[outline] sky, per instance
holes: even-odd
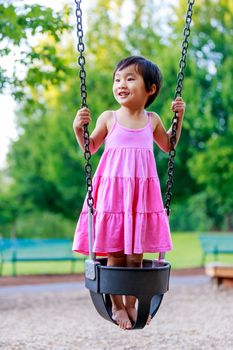
[[[1,105],[0,122],[0,168],[4,168],[6,161],[6,157],[9,147],[11,140],[17,139],[17,133],[15,121],[15,111],[16,105],[12,97],[8,95],[0,95],[0,107]],[[24,3],[29,4],[38,4],[51,7],[55,10],[59,10],[62,6],[62,4],[71,2],[71,0],[24,0]],[[5,67],[11,69],[10,64],[11,66],[12,62],[8,62]],[[85,11],[85,1],[83,1],[83,14]]]

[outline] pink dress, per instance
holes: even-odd
[[[94,219],[95,236],[93,250],[98,255],[105,255],[109,252],[113,252],[122,251],[126,254],[150,252],[163,252],[171,250],[172,246],[168,218],[163,206],[159,181],[153,151],[153,132],[150,114],[148,112],[148,123],[144,128],[136,129],[130,129],[118,124],[116,112],[114,112],[114,124],[112,128],[105,139],[105,148],[94,176],[93,179],[93,192],[95,212]],[[77,224],[73,245],[73,250],[84,254],[88,254],[88,241],[87,204],[85,199],[84,205]]]

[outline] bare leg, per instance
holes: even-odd
[[[128,314],[131,319],[135,322],[137,318],[137,310],[135,305],[136,303],[136,297],[132,296],[125,296],[125,306]],[[126,258],[126,266],[129,267],[136,267],[140,268],[142,265],[143,254],[133,254],[131,255],[127,255]]]
[[[132,327],[132,326],[124,304],[122,295],[111,295],[112,307],[112,317],[114,321],[118,324],[121,329],[128,329]],[[114,266],[116,267],[125,266],[126,262],[125,255],[123,252],[118,252],[114,253],[109,253],[108,256],[108,266]]]

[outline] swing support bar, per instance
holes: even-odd
[[[96,260],[96,254],[92,251],[94,240],[94,229],[93,220],[93,216],[91,208],[88,208],[88,233],[89,251],[89,256],[90,260]]]
[[[88,231],[89,251],[89,259],[85,261],[85,275],[86,279],[88,279],[92,281],[95,281],[97,277],[97,265],[99,265],[99,263],[100,262],[96,261],[96,255],[93,251],[94,233],[93,215],[92,210],[89,206],[88,211]]]

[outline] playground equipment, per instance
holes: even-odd
[[[131,329],[142,329],[146,324],[149,316],[154,317],[158,310],[163,298],[164,293],[168,291],[169,286],[170,264],[165,261],[165,253],[160,253],[158,260],[143,260],[143,266],[140,268],[112,267],[106,266],[106,259],[96,259],[96,255],[92,252],[94,229],[93,225],[94,201],[92,194],[92,167],[90,162],[91,156],[89,148],[90,142],[88,128],[85,124],[83,128],[84,142],[84,155],[86,162],[85,168],[86,178],[88,213],[89,249],[89,260],[86,261],[86,286],[90,291],[91,297],[96,309],[101,316],[107,320],[116,323],[112,318],[112,311],[110,295],[134,295],[138,300],[138,312],[136,321]],[[86,75],[84,49],[82,19],[81,0],[75,0],[76,6],[77,30],[78,43],[77,47],[79,54],[78,61],[80,68],[79,76],[80,80],[81,108],[87,107]],[[195,0],[188,0],[188,6],[184,31],[184,38],[182,44],[181,56],[179,64],[179,70],[175,94],[175,98],[181,96],[184,76],[184,71],[186,64],[186,57],[188,46],[188,39],[190,35],[190,28],[192,17],[192,10]],[[174,163],[176,138],[176,134],[178,123],[178,117],[175,112],[172,121],[172,134],[170,140],[170,148],[168,164],[168,170],[167,191],[165,197],[165,207],[168,217],[170,213],[170,206],[172,195],[171,191],[173,183]]]

